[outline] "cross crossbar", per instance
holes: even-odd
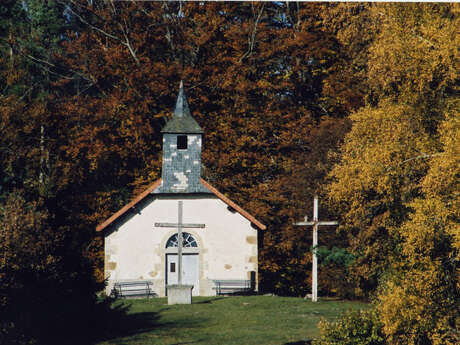
[[[331,225],[338,225],[338,222],[336,221],[320,221],[316,222],[310,221],[312,222],[298,222],[293,225],[295,225],[299,226],[306,225],[316,225],[314,224],[321,225],[326,225],[324,226]]]
[[[175,228],[180,226],[183,228],[205,228],[205,224],[191,224],[185,223],[180,225],[181,224],[175,223],[155,223],[155,227],[162,227]]]

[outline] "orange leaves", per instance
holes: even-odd
[[[78,35],[69,33],[69,41],[63,43],[63,52],[56,57],[73,78],[54,83],[58,89],[49,112],[54,122],[51,130],[53,143],[48,149],[53,154],[57,193],[63,205],[70,209],[78,208],[72,216],[88,228],[115,211],[137,191],[160,175],[161,129],[173,108],[179,80],[184,80],[192,112],[205,131],[203,158],[203,176],[270,226],[271,237],[263,258],[269,267],[282,268],[284,263],[289,263],[291,279],[308,264],[308,255],[292,248],[299,238],[302,245],[305,240],[287,225],[311,207],[307,202],[313,193],[319,190],[330,167],[328,151],[335,151],[347,128],[331,97],[333,86],[324,87],[326,78],[331,86],[334,82],[328,74],[337,61],[337,46],[333,37],[323,29],[320,19],[324,7],[314,4],[287,5],[283,3],[217,3],[95,2],[72,2],[71,8],[80,25]],[[348,98],[344,97],[339,106],[348,107]],[[349,87],[349,95],[361,98]],[[296,271],[295,262],[304,265]],[[178,15],[180,5],[184,15]],[[324,236],[332,240],[333,233]]]

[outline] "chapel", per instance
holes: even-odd
[[[126,205],[96,228],[104,237],[104,249],[105,255],[104,274],[107,281],[106,293],[110,294],[115,283],[144,280],[150,283],[155,294],[161,297],[167,295],[167,285],[177,284],[178,276],[178,228],[159,226],[159,224],[178,224],[178,203],[184,227],[182,231],[182,282],[193,286],[192,295],[209,296],[216,295],[216,280],[250,280],[256,290],[258,286],[258,232],[266,229],[265,225],[232,201],[201,177],[201,157],[204,131],[192,116],[182,82],[181,82],[175,108],[172,116],[161,131],[163,136],[162,169],[161,177]],[[188,224],[200,224],[200,227],[186,226]]]

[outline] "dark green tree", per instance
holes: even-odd
[[[91,333],[92,322],[97,322],[91,315],[97,315],[96,292],[103,287],[94,280],[92,263],[83,255],[91,229],[75,226],[71,214],[71,195],[59,201],[60,175],[58,149],[63,132],[58,103],[61,92],[55,83],[62,79],[71,81],[75,79],[71,72],[61,66],[56,58],[63,51],[62,42],[70,40],[69,29],[75,28],[63,5],[53,1],[5,1],[0,6],[0,79],[2,87],[0,97],[0,218],[2,242],[0,248],[0,342],[7,344],[37,344],[88,343]],[[77,335],[70,339],[69,334]]]

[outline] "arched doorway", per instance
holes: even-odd
[[[183,245],[182,266],[182,283],[185,285],[194,285],[192,292],[193,295],[199,295],[199,264],[198,243],[192,234],[185,232],[182,233],[183,238],[182,247]],[[169,238],[166,243],[166,275],[165,279],[166,285],[178,284],[178,257],[177,253],[178,243],[178,234],[176,233]]]

